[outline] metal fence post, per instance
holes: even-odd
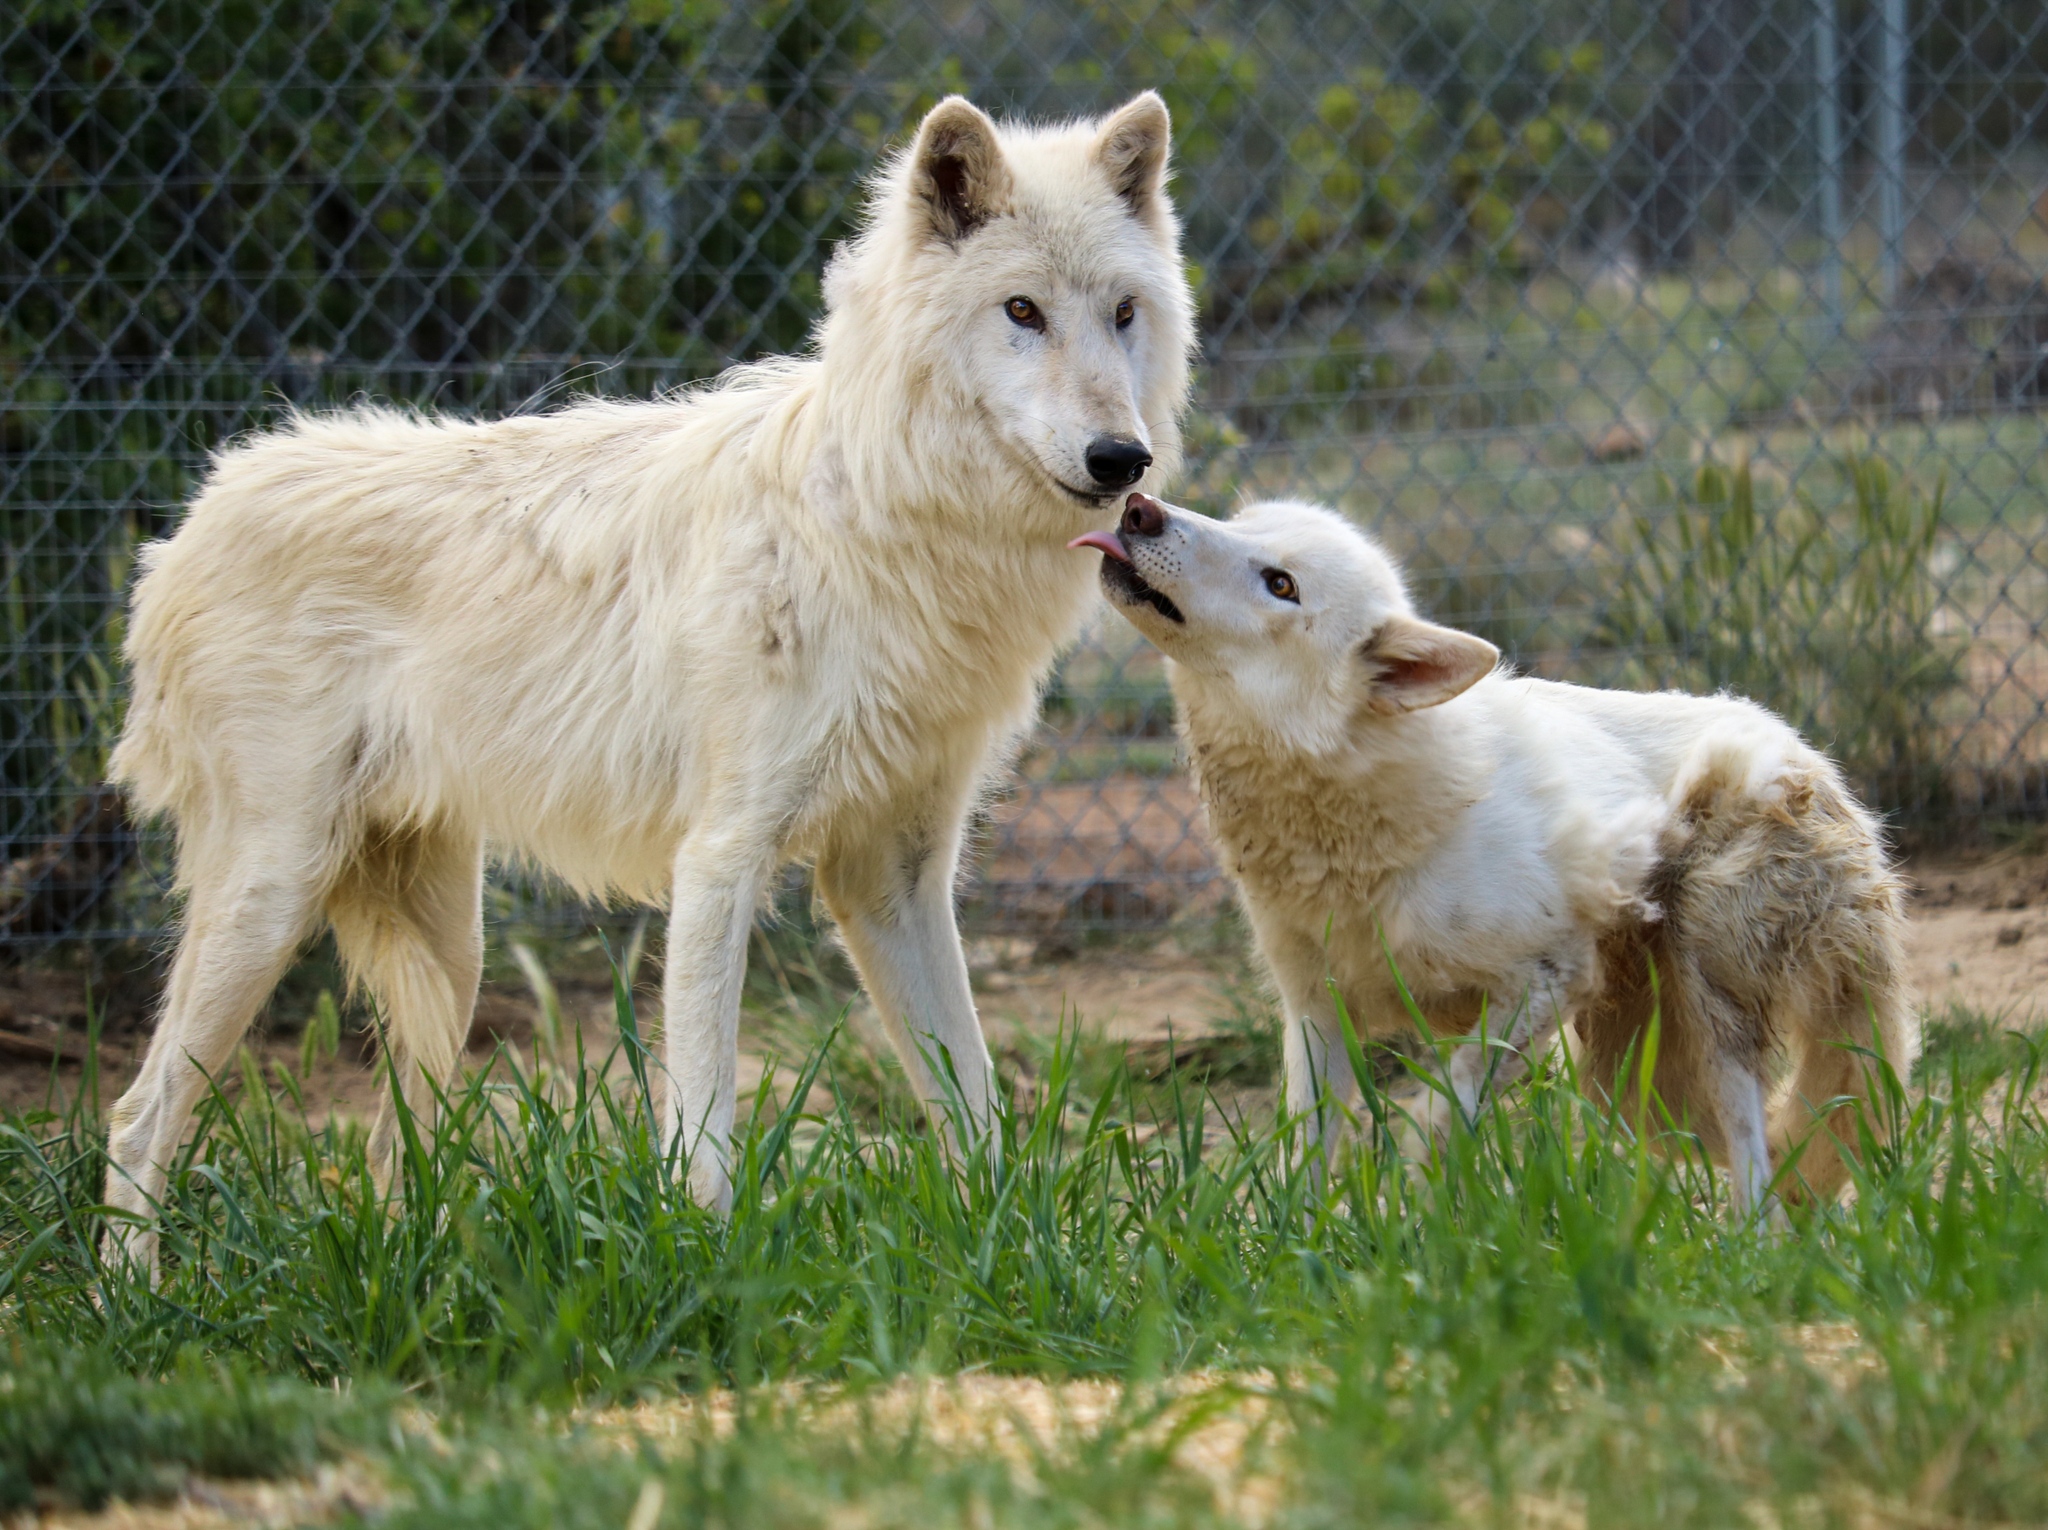
[[[1879,190],[1882,296],[1886,303],[1896,302],[1903,281],[1905,228],[1905,157],[1908,41],[1905,0],[1882,0],[1880,19],[1880,66],[1877,96],[1877,174]]]
[[[1818,169],[1818,199],[1822,243],[1822,289],[1832,331],[1838,341],[1844,327],[1842,181],[1842,157],[1840,127],[1840,77],[1835,0],[1815,0],[1813,43],[1816,81],[1815,128]]]

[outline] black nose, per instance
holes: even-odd
[[[1130,436],[1107,435],[1096,438],[1088,447],[1085,458],[1086,467],[1096,483],[1106,489],[1122,488],[1136,482],[1152,462],[1151,452],[1141,443]]]
[[[1162,534],[1166,527],[1165,509],[1161,502],[1151,496],[1141,493],[1134,493],[1127,498],[1125,510],[1120,522],[1120,531],[1124,537],[1156,537]]]

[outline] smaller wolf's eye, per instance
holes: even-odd
[[[1035,304],[1028,298],[1017,296],[1006,301],[1005,310],[1009,318],[1018,325],[1040,331],[1045,328],[1045,319]]]
[[[1127,328],[1133,321],[1135,314],[1135,305],[1133,299],[1126,297],[1120,301],[1115,310],[1115,324],[1120,329]]]
[[[1262,571],[1261,576],[1267,591],[1276,598],[1299,605],[1299,589],[1293,576],[1285,571],[1275,568],[1267,568]]]

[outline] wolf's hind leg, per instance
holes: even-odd
[[[1654,1085],[1662,1107],[1694,1134],[1708,1157],[1729,1167],[1733,1208],[1747,1219],[1767,1212],[1774,1165],[1768,1136],[1765,1098],[1772,1033],[1769,989],[1740,964],[1722,960],[1719,948],[1708,948],[1713,962],[1703,962],[1698,944],[1676,939],[1667,950],[1662,991],[1663,1041],[1659,1050]]]
[[[326,902],[345,967],[375,1004],[405,1104],[423,1131],[430,1129],[437,1114],[436,1089],[446,1089],[455,1078],[474,1007],[482,962],[481,892],[483,857],[480,837],[444,825],[372,834],[349,864]],[[395,1166],[400,1138],[395,1113],[388,1099],[379,1111],[370,1146],[372,1168],[386,1183]]]
[[[1489,996],[1482,1023],[1460,1040],[1444,1072],[1451,1098],[1433,1091],[1427,1107],[1429,1129],[1441,1138],[1451,1128],[1453,1107],[1470,1123],[1485,1100],[1517,1084],[1553,1040],[1585,974],[1594,968],[1594,955],[1590,950],[1537,963],[1520,986],[1503,986]]]
[[[1753,1068],[1745,1067],[1736,1059],[1721,1053],[1708,1064],[1709,1083],[1730,1173],[1732,1201],[1737,1212],[1747,1219],[1766,1210],[1773,1169],[1768,1136],[1763,1083]]]
[[[188,832],[180,849],[189,889],[181,935],[162,1010],[143,1068],[111,1112],[105,1204],[129,1217],[110,1221],[105,1241],[109,1259],[134,1261],[154,1278],[157,1242],[154,1220],[166,1189],[168,1171],[196,1105],[230,1058],[310,927],[325,883],[325,838],[313,825],[296,834],[271,827],[264,833],[210,843],[198,832]]]

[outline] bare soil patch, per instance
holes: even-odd
[[[4,1530],[274,1530],[329,1523],[348,1515],[375,1516],[389,1496],[377,1474],[362,1462],[344,1461],[323,1467],[309,1477],[271,1481],[192,1480],[176,1498],[160,1502],[133,1504],[117,1500],[98,1511],[62,1508],[0,1516]]]
[[[1105,950],[1058,962],[974,963],[972,967],[978,1004],[993,1037],[1008,1031],[1050,1034],[1062,1025],[1080,1025],[1107,1040],[1150,1044],[1211,1035],[1266,1005],[1255,976],[1241,966],[1202,954],[1191,954],[1170,939],[1148,949]]]
[[[1909,953],[1909,977],[1923,1004],[1936,1016],[1956,1006],[2023,1028],[2048,1021],[2048,853],[2008,849],[1920,859],[1907,867],[1915,885]]]
[[[794,1382],[777,1390],[776,1403],[801,1409],[810,1424],[858,1432],[865,1425],[895,1436],[912,1428],[943,1451],[994,1455],[1027,1480],[1072,1447],[1097,1435],[1128,1409],[1144,1443],[1167,1445],[1174,1465],[1201,1480],[1220,1510],[1251,1526],[1268,1523],[1279,1507],[1281,1482],[1260,1460],[1259,1441],[1272,1413],[1263,1392],[1272,1378],[1191,1373],[1138,1395],[1119,1381],[1089,1378],[1054,1379],[969,1373],[943,1377],[912,1377],[860,1392]],[[679,1443],[707,1429],[728,1435],[737,1422],[739,1400],[727,1391],[590,1412],[582,1422],[618,1435],[623,1445]]]

